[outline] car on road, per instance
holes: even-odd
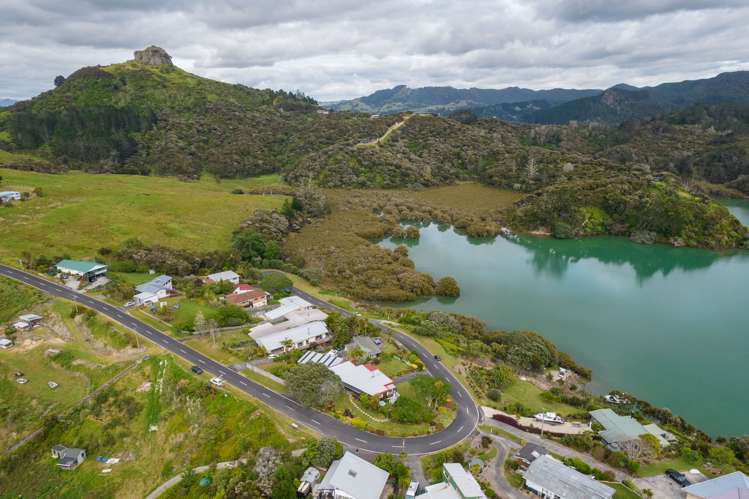
[[[210,383],[218,387],[222,387],[224,383],[224,381],[222,377],[220,376],[216,377],[215,377],[210,380]]]
[[[434,360],[439,361],[441,361],[441,357],[440,356],[435,354],[434,357],[433,355]]]
[[[684,474],[681,473],[676,470],[672,469],[667,469],[664,473],[681,487],[685,487],[691,485],[691,484]]]
[[[191,367],[191,371],[194,373],[199,375],[203,373],[203,369],[196,365],[194,365]]]

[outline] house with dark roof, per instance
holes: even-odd
[[[749,499],[749,476],[739,471],[724,475],[718,477],[685,487],[681,490],[686,494],[686,499]]]
[[[520,449],[519,449],[515,455],[516,459],[520,462],[523,467],[526,468],[534,461],[541,456],[548,454],[548,450],[542,446],[529,442]]]
[[[83,449],[73,448],[69,448],[63,445],[59,444],[53,447],[51,452],[53,458],[57,459],[57,464],[61,469],[70,470],[77,468],[86,458],[86,451]]]
[[[349,344],[346,344],[345,351],[349,352],[357,348],[361,350],[367,358],[371,358],[379,356],[381,352],[380,348],[370,336],[354,336]]]

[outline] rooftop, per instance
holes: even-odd
[[[135,289],[140,293],[148,292],[151,293],[155,293],[161,290],[166,288],[172,280],[171,276],[165,275],[161,275],[148,282],[138,285]]]
[[[471,473],[465,470],[465,469],[460,463],[444,463],[443,468],[445,472],[452,480],[462,496],[463,497],[469,497],[473,498],[478,497],[485,497],[485,496],[479,484]]]
[[[236,280],[241,277],[235,272],[230,270],[231,271],[224,271],[208,275],[208,279],[215,282]]]
[[[682,490],[696,497],[708,499],[749,499],[749,477],[742,472],[737,471],[732,473],[686,487]]]
[[[265,316],[267,320],[271,321],[279,319],[294,311],[301,310],[313,307],[313,305],[300,297],[293,295],[288,297],[282,298],[279,301],[281,305],[280,306],[265,313]]]
[[[316,321],[310,323],[279,331],[256,338],[255,339],[258,344],[266,349],[266,351],[271,352],[283,347],[283,343],[287,340],[291,340],[295,344],[311,339],[317,336],[323,335],[329,333],[325,323],[321,321]]]
[[[534,460],[529,467],[524,477],[527,484],[532,483],[567,499],[610,499],[615,492],[612,488],[593,479],[565,465],[551,456],[545,455]]]
[[[516,456],[530,463],[532,462],[540,456],[548,454],[548,450],[542,446],[529,442],[522,447],[517,453]]]
[[[72,260],[64,259],[57,263],[56,267],[78,272],[85,273],[90,272],[94,270],[106,267],[105,265],[96,262],[88,261],[84,261]]]
[[[396,387],[393,380],[387,376],[378,369],[365,365],[356,365],[349,361],[345,361],[330,368],[335,374],[339,376],[344,384],[371,396],[378,395]]]
[[[636,420],[630,416],[620,416],[611,409],[607,408],[595,410],[590,412],[591,417],[606,429],[598,433],[607,443],[615,443],[638,439],[642,435],[648,432],[645,427]]]
[[[385,487],[389,475],[386,471],[379,468],[352,453],[347,451],[341,459],[333,462],[319,486],[320,489],[327,490],[333,489],[341,491],[348,495],[357,499],[379,499]]]
[[[225,295],[225,300],[230,303],[235,304],[241,303],[249,300],[253,300],[260,299],[265,297],[265,292],[259,289],[255,288],[250,288],[249,290],[243,291],[236,293],[232,293]]]

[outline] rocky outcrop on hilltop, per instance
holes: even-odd
[[[171,56],[161,47],[154,46],[150,46],[142,50],[134,51],[134,59],[136,61],[151,65],[166,65],[170,66],[173,65]]]

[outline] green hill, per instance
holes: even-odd
[[[660,171],[677,173],[687,180],[712,181],[743,189],[749,166],[745,160],[732,167],[729,162],[746,157],[746,140],[738,139],[728,146],[716,143],[730,135],[705,124],[628,122],[618,127],[569,125],[563,126],[513,124],[491,119],[475,119],[468,113],[457,113],[453,119],[429,115],[392,115],[376,118],[360,113],[324,111],[309,97],[284,91],[260,90],[206,79],[176,68],[164,50],[154,47],[136,53],[135,59],[121,64],[82,68],[36,98],[0,110],[0,165],[20,169],[54,172],[70,169],[145,175],[171,175],[194,180],[206,172],[219,178],[238,178],[280,172],[288,183],[300,185],[311,181],[323,187],[396,188],[420,188],[471,180],[528,194],[519,224],[529,228],[562,220],[545,212],[544,201],[554,199],[548,192],[568,192],[579,208],[598,208],[641,221],[647,206],[629,200],[647,196]],[[690,211],[689,223],[700,223],[699,235],[681,238],[687,244],[729,247],[741,244],[743,234],[726,210],[691,210],[686,201],[711,206],[711,201],[692,188],[673,180],[673,203]],[[650,105],[644,90],[621,86],[592,99],[604,99],[618,120],[634,100]],[[583,196],[585,181],[606,182],[612,179],[627,183],[629,197],[612,200],[603,195]],[[602,224],[593,231],[577,225],[577,215],[569,217],[572,234],[616,233],[620,224]],[[704,95],[710,85],[691,88],[691,95]],[[715,239],[706,236],[712,226],[721,233]],[[655,228],[656,236],[668,239],[674,236]],[[513,89],[518,98],[528,96],[520,89]],[[741,94],[740,84],[732,84],[736,94]],[[680,168],[693,159],[694,168]],[[712,222],[702,225],[709,212]]]

